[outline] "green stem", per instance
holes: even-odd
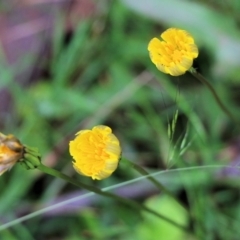
[[[121,161],[123,161],[128,165],[132,167],[142,175],[147,177],[146,178],[154,184],[158,189],[166,194],[175,200],[179,204],[188,212],[188,209],[181,203],[179,201],[171,191],[170,191],[165,187],[158,181],[150,175],[149,174],[147,171],[140,166],[132,162],[125,158],[122,158]]]
[[[222,102],[220,98],[211,84],[211,83],[206,80],[201,74],[197,72],[197,70],[192,67],[189,71],[192,75],[202,83],[207,86],[210,91],[215,99],[219,106],[222,110],[232,121],[238,125],[239,125],[238,121],[236,119],[229,110]]]
[[[164,220],[178,228],[182,230],[187,232],[188,230],[186,227],[179,224],[168,218],[149,208],[145,206],[130,199],[124,198],[122,197],[109,192],[103,191],[100,189],[90,185],[77,181],[62,173],[54,169],[50,168],[46,166],[41,163],[38,167],[38,169],[45,173],[62,179],[80,188],[86,189],[90,191],[103,196],[108,197],[123,203],[140,211],[140,210],[144,210]]]

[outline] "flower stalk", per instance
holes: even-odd
[[[186,232],[188,232],[188,231],[187,227],[183,226],[163,215],[149,208],[148,207],[133,200],[125,198],[122,197],[109,192],[104,191],[96,187],[77,181],[62,173],[54,169],[50,168],[46,166],[41,163],[37,168],[41,171],[49,175],[60,178],[68,182],[69,183],[81,188],[88,190],[102,196],[111,198],[112,199],[125,204],[136,209],[140,211],[143,210],[152,214],[182,230]]]
[[[223,103],[217,93],[214,88],[209,81],[202,76],[195,68],[191,67],[189,70],[189,71],[193,76],[207,87],[212,94],[215,99],[217,103],[221,109],[232,121],[238,125],[239,125],[238,121],[237,120],[229,110]]]
[[[150,181],[161,191],[172,198],[188,212],[188,209],[176,198],[174,194],[170,191],[163,185],[153,177],[143,168],[139,165],[138,165],[133,162],[132,162],[125,158],[122,158],[121,161],[122,161],[128,165],[133,168],[142,175],[145,176]]]

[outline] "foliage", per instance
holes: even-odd
[[[171,215],[177,215],[182,223],[187,222],[185,214],[162,194],[150,183],[120,161],[120,166],[110,178],[102,181],[94,181],[75,174],[68,151],[68,143],[80,129],[92,128],[96,124],[110,126],[121,143],[123,156],[146,168],[159,181],[176,195],[178,199],[190,211],[192,220],[186,224],[189,229],[189,239],[214,239],[235,240],[240,235],[239,175],[237,167],[239,163],[239,151],[237,147],[239,130],[221,110],[208,90],[188,73],[182,76],[176,77],[165,75],[157,70],[150,60],[147,48],[148,42],[169,27],[179,27],[192,33],[199,48],[199,57],[194,61],[194,65],[212,84],[229,110],[240,120],[238,89],[240,85],[239,70],[240,37],[239,30],[238,1],[193,1],[123,0],[119,1],[97,1],[98,13],[87,19],[75,21],[73,30],[66,30],[65,16],[62,12],[54,11],[54,29],[44,50],[37,59],[32,52],[26,52],[20,61],[9,65],[2,49],[0,67],[1,74],[0,87],[9,93],[12,99],[12,108],[0,116],[1,133],[16,135],[24,144],[39,148],[44,164],[51,166],[79,180],[117,193],[125,197],[133,198],[140,202],[144,202],[153,209],[164,212],[168,208]],[[95,195],[91,195],[62,181],[42,174],[37,170],[27,171],[18,164],[11,170],[0,177],[0,219],[1,225],[45,207],[51,206],[46,211],[0,232],[1,239],[65,239],[69,240],[82,239],[142,239],[142,234],[149,234],[149,227],[154,229],[146,240],[159,240],[158,221],[154,217],[138,212],[114,201]],[[21,84],[16,77],[18,72],[38,67],[40,73],[33,73],[26,84]],[[55,204],[79,196],[75,202],[54,208]],[[162,224],[163,232],[169,231],[169,225]],[[3,10],[7,12],[10,7],[5,4]],[[225,169],[231,163],[235,168]],[[178,239],[183,239],[181,234],[177,233]],[[161,239],[171,239],[166,236]]]

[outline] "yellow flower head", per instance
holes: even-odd
[[[22,158],[24,149],[23,145],[21,144],[19,140],[12,135],[5,135],[1,133],[0,134],[0,175],[1,175],[6,171],[12,168],[12,167],[16,162]]]
[[[112,132],[111,128],[101,125],[100,126],[96,126],[91,130],[82,130],[78,132],[76,138],[69,143],[69,147],[70,155],[74,158],[73,166],[77,172],[83,175],[91,177],[94,179],[100,180],[109,177],[117,168],[121,153],[121,149],[119,141],[116,137]]]
[[[157,38],[153,38],[149,43],[148,48],[150,55],[151,60],[156,66],[159,70],[167,74],[174,76],[178,76],[183,74],[190,69],[193,63],[193,59],[198,56],[198,49],[194,42],[193,38],[187,31],[179,29],[174,28],[170,28],[161,34],[162,41]]]

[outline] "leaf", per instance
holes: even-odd
[[[145,214],[144,214],[146,220],[139,224],[136,230],[137,237],[134,239],[142,240],[153,239],[157,239],[178,240],[187,239],[185,233],[181,230],[177,228],[173,225],[150,214]],[[146,205],[150,208],[171,219],[181,225],[186,226],[188,219],[186,211],[174,200],[167,196],[157,196],[151,198],[147,200]]]

